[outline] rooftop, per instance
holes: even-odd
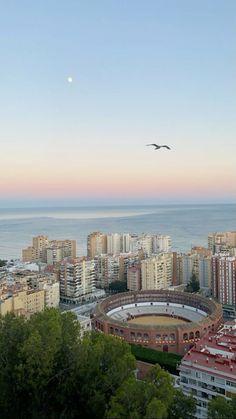
[[[195,345],[184,357],[182,361],[182,366],[187,365],[199,370],[213,370],[216,375],[229,375],[236,380],[236,321],[231,321],[227,323],[216,333],[211,332],[205,336],[198,342]]]

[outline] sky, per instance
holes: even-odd
[[[0,23],[0,125],[1,147],[0,176],[0,206],[117,204],[190,203],[236,203],[236,195],[236,4],[235,0],[58,0],[9,0],[1,4]],[[152,147],[145,147],[147,143],[168,144],[171,148],[154,151]]]

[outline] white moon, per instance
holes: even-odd
[[[68,77],[67,80],[69,83],[72,83],[73,80],[72,77]]]

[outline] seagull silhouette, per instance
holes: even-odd
[[[169,146],[165,145],[149,144],[146,145],[149,146],[154,146],[155,148],[155,150],[157,150],[163,147],[169,149],[170,151],[171,148]]]

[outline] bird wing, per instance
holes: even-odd
[[[170,147],[166,145],[163,145],[160,147],[164,147],[170,150],[171,148]]]
[[[158,145],[153,143],[154,144],[147,144],[147,146],[153,146],[158,147]]]

